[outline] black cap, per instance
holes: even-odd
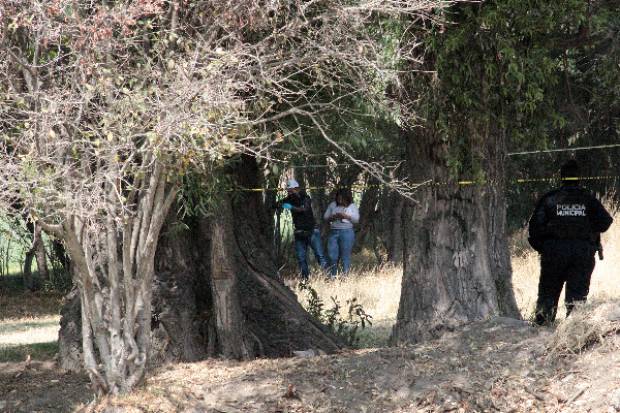
[[[572,183],[577,184],[579,181],[580,169],[578,164],[576,160],[570,159],[561,166],[560,174],[562,180],[566,183]]]

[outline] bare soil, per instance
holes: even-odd
[[[71,373],[65,373],[61,371],[53,360],[43,361],[34,361],[27,362],[0,363],[0,412],[46,412],[70,412],[93,400],[93,396],[90,390],[90,383],[86,375]]]
[[[620,411],[620,356],[615,351],[620,343],[615,335],[577,355],[560,356],[548,352],[555,333],[553,329],[533,327],[526,322],[500,318],[486,322],[472,324],[460,331],[450,333],[440,340],[414,346],[346,351],[340,354],[245,362],[216,360],[164,366],[152,374],[145,385],[132,395],[101,400],[97,405],[79,406],[91,397],[85,377],[71,374],[63,375],[56,370],[32,369],[19,378],[9,380],[9,411],[160,412],[182,412],[237,413],[242,412],[281,413],[331,412],[611,412]],[[14,375],[0,372],[4,392],[5,378]],[[61,400],[65,402],[61,409],[56,406]],[[16,400],[22,400],[19,406],[14,405]]]
[[[393,412],[618,412],[620,408],[620,340],[614,332],[593,342],[580,354],[559,354],[550,350],[557,339],[555,329],[535,327],[522,321],[500,318],[491,321],[475,323],[435,341],[406,347],[356,350],[333,355],[322,355],[284,359],[264,359],[247,362],[216,360],[164,366],[153,373],[144,386],[129,396],[103,399],[96,404],[88,404],[93,398],[86,376],[59,371],[53,361],[0,364],[0,412],[191,412],[228,413]]]

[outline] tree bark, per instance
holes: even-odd
[[[208,276],[209,266],[209,256],[204,252],[210,249],[210,240],[208,234],[203,234],[196,219],[192,219],[180,226],[172,213],[163,231],[158,244],[155,262],[155,279],[153,287],[152,344],[153,349],[151,360],[153,365],[158,365],[168,361],[181,361],[188,362],[200,360],[216,354],[214,338],[214,322],[210,280]]]
[[[265,227],[264,211],[260,192],[243,192],[224,200],[223,210],[230,209],[232,219],[217,217],[225,232],[234,238],[223,238],[231,243],[223,250],[234,252],[238,295],[244,322],[242,334],[253,347],[252,357],[259,356],[290,356],[294,350],[313,348],[332,353],[341,347],[341,343],[301,307],[292,291],[278,279],[274,257],[269,248],[271,241],[268,237],[271,233]],[[251,185],[260,186],[259,174],[254,172],[255,159],[249,156],[243,156],[243,162],[229,172],[239,186]]]
[[[49,270],[47,262],[47,252],[45,246],[41,237],[41,232],[39,229],[39,233],[35,240],[34,251],[38,270],[41,281],[48,281],[50,278],[49,274]]]
[[[59,335],[58,341],[59,345],[59,363],[61,368],[68,371],[76,372],[81,370],[83,365],[82,358],[82,338],[81,333],[82,329],[80,300],[77,288],[74,288],[65,298],[65,303],[61,311],[61,315]]]
[[[150,327],[152,348],[150,362],[151,367],[166,361],[194,361],[218,354],[232,358],[275,357],[292,355],[292,351],[311,348],[333,353],[343,346],[326,328],[304,310],[291,290],[278,280],[277,269],[271,249],[270,231],[264,232],[270,223],[265,219],[264,204],[261,193],[239,192],[229,196],[224,195],[212,215],[179,223],[174,215],[170,216],[160,238],[155,256],[155,278],[153,284],[153,301]],[[246,158],[229,172],[238,186],[251,187],[261,182],[253,168],[254,158]],[[78,323],[65,317],[77,318],[75,312],[64,311],[61,332],[63,347],[70,346],[70,326]],[[71,363],[63,358],[69,352],[60,351],[61,363]]]
[[[36,290],[35,289],[34,280],[32,274],[32,262],[34,258],[34,252],[32,249],[27,251],[24,260],[22,277],[24,285],[24,287],[32,291]]]
[[[503,195],[503,135],[490,136],[486,144],[486,183],[477,185],[458,185],[446,167],[447,146],[430,131],[426,130],[415,136],[409,135],[409,168],[412,182],[418,182],[430,173],[434,183],[418,192],[419,205],[408,205],[405,217],[405,251],[403,285],[397,320],[391,339],[394,344],[420,341],[435,338],[461,324],[500,315],[519,318],[519,314],[512,290],[510,258],[508,253],[506,237],[505,199]]]
[[[49,272],[47,262],[47,252],[42,237],[42,232],[40,226],[27,220],[26,226],[32,237],[32,246],[26,253],[24,261],[23,274],[24,284],[28,289],[33,290],[36,288],[32,274],[32,260],[36,259],[39,276],[39,279],[44,282],[49,280]]]
[[[218,343],[218,352],[227,358],[250,359],[254,353],[241,308],[237,265],[241,257],[238,257],[235,245],[234,234],[230,232],[232,225],[232,214],[228,205],[224,205],[218,218],[210,224],[211,246],[211,282]],[[258,341],[259,350],[261,345]]]

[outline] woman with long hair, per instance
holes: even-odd
[[[324,215],[324,220],[330,223],[330,230],[327,247],[330,264],[330,274],[333,278],[337,275],[339,259],[342,261],[342,270],[343,274],[347,274],[350,269],[351,254],[355,240],[355,233],[352,225],[359,223],[359,211],[357,207],[353,202],[352,192],[348,189],[342,188],[336,191],[335,197],[335,201],[330,203]]]

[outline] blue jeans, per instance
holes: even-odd
[[[311,237],[303,237],[295,236],[295,251],[303,280],[309,278],[309,269],[307,261],[307,250],[309,246],[313,251],[316,259],[323,270],[327,267],[327,262],[323,250],[320,232],[318,229],[313,229]]]
[[[330,261],[330,273],[332,277],[336,276],[338,268],[338,264],[339,258],[342,262],[343,272],[345,274],[349,273],[351,255],[355,239],[355,231],[351,228],[349,229],[332,229],[329,235],[327,248]]]

